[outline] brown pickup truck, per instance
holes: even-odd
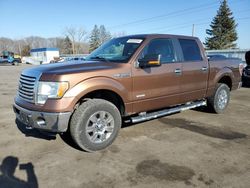
[[[134,123],[155,118],[205,105],[217,113],[222,113],[228,105],[230,97],[230,91],[239,88],[241,83],[241,77],[239,67],[239,61],[235,60],[208,61],[201,43],[198,38],[193,37],[159,34],[151,34],[149,35],[135,35],[116,38],[109,41],[90,54],[83,63],[66,62],[39,66],[24,70],[20,77],[18,92],[15,98],[14,109],[17,119],[26,125],[26,128],[33,128],[58,133],[69,131],[73,139],[79,147],[87,151],[94,151],[103,149],[110,145],[117,136],[124,118]]]

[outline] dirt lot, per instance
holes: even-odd
[[[15,122],[15,116],[12,110],[13,99],[16,93],[17,83],[20,71],[28,66],[0,66],[0,170],[0,187],[7,184],[11,187],[27,187],[25,182],[29,181],[33,187],[37,187],[35,182],[37,178],[39,188],[70,187],[88,188],[117,187],[140,187],[144,188],[161,187],[236,187],[250,187],[250,89],[244,88],[232,93],[231,102],[226,112],[221,115],[212,114],[198,110],[191,110],[159,119],[125,127],[121,130],[118,138],[113,145],[104,151],[93,153],[82,152],[70,146],[62,140],[59,135],[55,140],[46,137],[38,138],[36,132],[26,131],[26,135],[21,132]],[[7,172],[11,178],[5,176]]]

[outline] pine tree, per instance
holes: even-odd
[[[214,18],[210,25],[211,29],[206,29],[206,34],[210,36],[206,38],[206,42],[204,43],[207,49],[227,49],[234,48],[238,45],[234,42],[238,39],[236,29],[237,25],[235,22],[232,11],[230,9],[227,3],[227,0],[223,0],[221,3],[219,10],[218,9],[217,14]]]
[[[111,39],[111,35],[109,31],[107,31],[104,25],[101,25],[99,29],[100,39],[100,43],[102,44],[107,41]]]
[[[101,42],[100,44],[100,34],[99,29],[97,25],[95,25],[91,33],[89,45],[89,51],[91,52],[93,51],[100,46]]]
[[[22,48],[21,52],[22,56],[30,56],[30,52],[31,48],[29,44],[25,45],[22,47]]]
[[[72,43],[69,37],[67,36],[66,36],[63,42],[63,46],[61,50],[61,53],[64,54],[72,54],[73,53],[72,48]]]

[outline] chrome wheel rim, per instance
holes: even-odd
[[[87,122],[86,131],[87,136],[89,140],[93,143],[102,143],[109,139],[112,134],[114,130],[114,119],[112,115],[108,112],[104,111],[98,111],[93,114],[90,117]]]
[[[224,109],[226,107],[228,100],[228,96],[226,90],[221,90],[218,95],[218,106],[220,109]]]

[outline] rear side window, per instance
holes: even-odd
[[[200,54],[200,49],[196,41],[195,40],[187,39],[179,39],[180,45],[183,53],[184,61],[201,61],[202,59],[201,52]]]

